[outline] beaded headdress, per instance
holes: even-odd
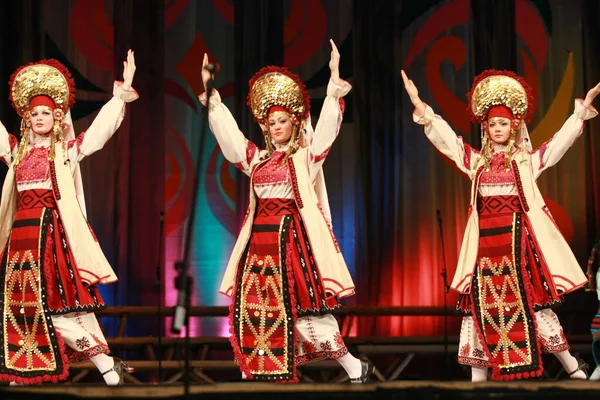
[[[511,126],[515,133],[514,142],[528,151],[532,151],[527,125],[531,121],[535,108],[534,99],[530,85],[521,77],[510,71],[490,69],[484,71],[475,77],[471,90],[467,93],[468,101],[468,111],[473,122],[481,124],[482,145],[486,140],[485,132],[487,128],[487,121],[492,117],[505,117],[511,119]]]
[[[9,97],[13,106],[19,115],[24,119],[30,108],[30,104],[33,99],[38,96],[46,96],[53,100],[56,109],[62,111],[64,115],[73,105],[75,101],[75,87],[74,82],[69,72],[65,66],[59,62],[53,59],[46,59],[20,67],[11,77],[9,84],[10,86],[10,93]]]
[[[506,106],[513,113],[513,119],[521,120],[528,124],[532,118],[535,107],[530,87],[524,79],[509,71],[489,69],[476,76],[471,89],[467,95],[469,103],[469,112],[473,121],[479,123],[486,121],[490,110],[493,106]]]
[[[284,112],[289,115],[294,128],[290,142],[288,154],[292,153],[299,147],[307,144],[307,133],[305,128],[310,117],[310,98],[303,83],[298,76],[284,67],[269,66],[261,69],[249,80],[249,90],[247,102],[252,111],[255,121],[259,123],[262,129],[268,152],[272,153],[274,149],[274,144],[269,135],[267,127],[269,115],[275,112]]]
[[[68,69],[61,63],[54,59],[45,59],[37,62],[28,64],[17,69],[12,75],[9,82],[10,89],[9,98],[13,107],[22,119],[21,128],[22,137],[18,155],[15,164],[21,160],[26,150],[30,128],[31,110],[38,105],[42,105],[52,109],[54,121],[54,128],[51,134],[52,143],[49,156],[53,161],[54,157],[54,143],[62,139],[63,131],[63,122],[70,119],[65,117],[75,102],[75,84]]]
[[[249,91],[247,103],[251,109],[256,121],[263,124],[268,118],[269,111],[273,107],[282,107],[291,115],[293,123],[298,124],[307,119],[310,114],[310,98],[299,76],[282,67],[269,66],[263,68],[257,72],[249,82]]]

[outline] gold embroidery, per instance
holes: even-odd
[[[500,337],[495,347],[489,350],[493,358],[502,352],[503,363],[499,367],[504,368],[532,364],[532,351],[528,333],[529,329],[525,307],[521,293],[518,286],[518,278],[515,263],[505,255],[499,263],[494,263],[487,257],[481,258],[478,270],[478,277],[481,284],[481,294],[479,298],[481,313],[481,326],[487,325],[492,328]],[[515,323],[520,319],[524,326],[523,331],[525,332],[527,345],[525,349],[520,348],[508,337]],[[511,350],[520,357],[522,361],[512,362],[508,359]],[[507,301],[508,292],[516,296],[516,301]],[[492,276],[483,276],[482,271],[487,268],[492,272]],[[486,302],[485,298],[493,297],[494,302]],[[509,274],[502,274],[505,268],[509,269]],[[492,316],[497,313],[497,322]],[[512,315],[505,317],[505,313],[510,314],[512,309]],[[503,282],[498,282],[499,277],[503,278]]]
[[[283,346],[284,354],[282,363],[272,351],[270,339],[279,328],[288,333],[288,321],[283,296],[283,282],[281,266],[277,265],[271,256],[267,256],[260,261],[256,255],[252,255],[246,262],[242,276],[243,288],[240,305],[241,321],[239,328],[239,337],[244,339],[244,328],[247,328],[255,339],[253,352],[246,356],[246,364],[250,364],[255,357],[259,357],[257,370],[251,370],[251,373],[267,375],[284,374],[291,372],[287,369],[289,355],[287,351],[288,345],[288,334],[283,335],[284,342]],[[256,295],[256,302],[249,302],[248,295],[252,290],[254,286]],[[279,368],[266,370],[265,363],[266,358]],[[266,321],[274,316],[274,312],[278,316],[271,326],[267,327]],[[251,272],[252,266],[260,266],[261,271],[259,275]],[[270,296],[276,296],[276,305],[270,306]],[[252,317],[260,319],[258,327],[251,321]],[[265,276],[266,269],[272,270],[274,274]],[[259,276],[265,277],[264,285],[260,283]],[[283,225],[283,218],[280,227],[280,238]]]
[[[35,262],[34,257],[31,251],[26,251],[21,259],[20,253],[16,251],[7,266],[6,272],[4,308],[5,323],[12,325],[19,338],[18,344],[22,347],[10,358],[8,342],[8,334],[4,334],[4,355],[6,362],[6,367],[18,371],[34,371],[38,370],[53,371],[57,370],[57,363],[53,352],[44,354],[40,351],[37,339],[38,331],[41,327],[47,343],[51,343],[46,323],[46,317],[43,306],[41,283],[41,276],[42,272],[39,263]],[[28,290],[36,296],[33,301],[24,302],[25,294]],[[17,315],[11,310],[18,310],[20,317],[24,319],[24,324],[20,325],[17,320]],[[34,368],[34,356],[38,364],[42,362],[45,366]],[[14,293],[19,293],[21,297],[16,300],[10,297]],[[30,270],[24,270],[23,266],[30,263]],[[29,326],[27,317],[34,322]],[[8,245],[6,251],[11,252]]]

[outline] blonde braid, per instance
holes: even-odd
[[[290,139],[290,144],[287,150],[286,151],[286,157],[288,157],[292,155],[297,151],[298,147],[297,139],[299,130],[299,126],[295,125],[293,125],[291,138]]]
[[[55,145],[56,143],[61,141],[62,137],[62,135],[61,120],[57,119],[55,119],[53,129],[51,135],[51,142],[50,146],[48,159],[51,161],[54,161],[56,156]]]
[[[506,171],[509,171],[511,167],[511,157],[513,148],[515,141],[515,130],[511,128],[511,135],[508,142],[507,147],[505,151],[505,167]]]
[[[22,136],[19,145],[18,151],[15,159],[13,163],[13,167],[16,167],[24,157],[27,151],[26,149],[28,145],[27,135],[28,136],[29,135],[29,131],[27,130]]]
[[[21,138],[18,149],[17,154],[13,163],[13,167],[16,167],[24,157],[26,153],[30,135],[30,122],[22,120],[21,123]]]
[[[267,129],[264,133],[264,137],[266,145],[267,155],[269,158],[275,150],[274,146],[271,140],[270,133],[269,129],[267,127]]]
[[[484,162],[485,167],[485,171],[489,172],[491,168],[490,169],[492,154],[492,150],[491,143],[489,143],[488,136],[486,133],[483,137],[482,142],[482,155]]]

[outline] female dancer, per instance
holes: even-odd
[[[330,63],[331,77],[318,123],[314,132],[311,125],[309,96],[298,76],[281,67],[264,67],[251,79],[248,103],[264,134],[266,147],[263,151],[243,136],[230,112],[222,103],[217,91],[210,93],[209,118],[210,126],[226,159],[251,178],[250,204],[240,233],[227,267],[220,291],[233,299],[230,310],[231,340],[235,358],[245,378],[258,380],[297,381],[296,367],[312,360],[330,358],[338,360],[348,374],[351,382],[363,383],[373,371],[373,366],[354,357],[348,352],[332,313],[341,306],[337,300],[354,294],[354,285],[332,230],[322,168],[323,163],[340,129],[344,106],[343,97],[352,87],[339,77],[339,53],[331,40],[332,49]],[[202,73],[206,88],[210,75],[204,67]],[[206,92],[199,99],[206,106]],[[209,64],[205,55],[203,67]]]
[[[70,111],[75,99],[74,82],[68,70],[56,60],[43,60],[19,68],[10,79],[10,101],[21,119],[21,143],[0,124],[0,156],[9,168],[3,187],[0,211],[0,246],[3,250],[0,267],[0,308],[5,318],[0,325],[0,379],[15,384],[32,384],[61,381],[68,377],[70,363],[88,359],[96,365],[108,385],[121,384],[123,364],[120,359],[108,357],[109,349],[93,311],[106,307],[97,286],[117,281],[117,279],[87,222],[79,162],[101,148],[118,128],[124,116],[125,104],[139,98],[131,86],[135,71],[134,53],[129,50],[123,73],[124,82],[115,82],[112,98],[101,110],[87,131],[75,137]]]
[[[419,98],[416,85],[402,72],[405,88],[415,108],[413,120],[424,127],[425,134],[435,147],[452,160],[472,181],[468,220],[455,275],[451,287],[461,295],[458,306],[464,315],[459,344],[459,363],[472,366],[472,381],[486,381],[488,368],[492,368],[492,378],[507,380],[541,376],[543,370],[541,352],[554,353],[572,379],[586,379],[586,364],[572,356],[561,326],[551,306],[562,301],[562,296],[582,287],[586,278],[567,243],[558,229],[537,187],[536,180],[543,171],[557,163],[582,132],[584,121],[597,116],[597,111],[590,105],[600,91],[600,84],[591,89],[584,100],[576,99],[574,112],[552,139],[536,150],[532,150],[526,125],[530,121],[534,107],[530,87],[522,78],[509,71],[487,70],[476,77],[468,96],[470,113],[474,122],[481,124],[482,148],[477,151],[457,137],[448,124]]]

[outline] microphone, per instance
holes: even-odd
[[[191,281],[189,277],[185,275],[182,263],[177,263],[176,269],[179,270],[179,274],[175,279],[175,286],[178,291],[177,303],[175,309],[174,316],[172,321],[171,332],[175,334],[180,334],[182,327],[187,323],[187,309],[186,307],[189,300]]]
[[[180,334],[182,328],[185,324],[186,317],[185,300],[185,293],[181,290],[178,295],[178,299],[177,304],[175,308],[174,316],[172,322],[172,327],[171,332],[175,334]]]
[[[202,68],[210,73],[210,77],[207,81],[207,86],[205,89],[207,93],[211,93],[213,88],[214,80],[214,75],[220,71],[222,66],[218,63],[209,63]],[[207,100],[208,102],[208,97]]]
[[[205,66],[204,65],[204,69],[208,71],[212,74],[220,72],[221,68],[221,65],[218,63],[210,63]]]

